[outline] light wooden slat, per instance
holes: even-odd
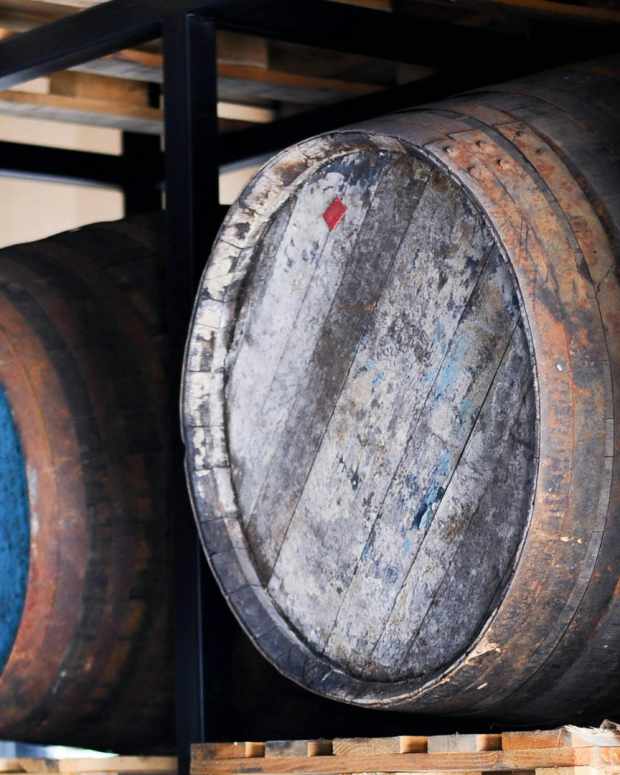
[[[197,759],[209,760],[212,759],[232,759],[245,758],[246,744],[242,742],[230,742],[219,743],[205,743],[198,748],[197,746],[192,747],[192,760]]]
[[[101,126],[151,134],[159,134],[162,130],[163,117],[161,111],[139,105],[121,104],[83,98],[78,99],[62,95],[38,94],[9,90],[0,93],[0,113],[8,115]]]
[[[578,766],[576,767],[544,768],[537,768],[535,771],[535,775],[598,775],[605,771],[598,768],[589,766]]]
[[[578,747],[620,747],[620,735],[613,729],[584,728],[569,725],[561,728],[549,730],[533,731],[506,732],[502,734],[502,748],[507,751],[514,750],[549,748],[555,748],[563,746]]]
[[[600,763],[606,766],[618,766],[620,762],[620,749],[604,749],[559,747],[561,748],[520,751],[495,751],[472,753],[398,754],[385,754],[362,756],[269,758],[259,759],[193,761],[192,775],[221,775],[225,773],[261,773],[277,775],[281,773],[313,774],[384,772],[481,772],[586,766]]]
[[[451,735],[428,736],[428,753],[469,752],[492,751],[502,750],[502,738],[501,734],[455,734]]]
[[[219,759],[231,759],[263,757],[265,754],[265,742],[246,742],[205,743],[199,746],[193,746],[191,751],[192,761]]]
[[[88,758],[64,759],[58,761],[58,772],[67,774],[72,773],[177,773],[177,757],[157,756],[148,756],[144,757],[136,756],[115,756],[104,758]]]
[[[81,775],[85,773],[109,773],[138,773],[146,775],[160,773],[169,773],[173,775],[177,772],[177,757],[140,756],[111,756],[113,757],[79,758],[56,760],[52,759],[24,757],[0,759],[0,773],[39,775],[46,773],[62,773],[66,775]]]
[[[334,753],[332,740],[317,739],[315,740],[291,740],[269,741],[264,744],[264,757],[298,757],[305,756],[309,757],[318,756],[328,756]]]
[[[61,71],[49,76],[49,92],[56,95],[110,102],[115,102],[137,106],[149,107],[149,84],[119,78],[102,76],[71,71]]]
[[[9,90],[0,93],[0,114],[112,128],[147,134],[161,134],[163,130],[163,114],[160,110],[133,104],[71,97],[63,95],[47,94]],[[232,131],[252,126],[255,122],[230,118],[220,118],[218,122],[221,132]]]
[[[0,759],[0,773],[53,773],[58,772],[58,763],[56,760],[40,758],[18,757],[20,758],[4,758]]]
[[[343,756],[354,755],[359,756],[363,756],[387,753],[401,753],[400,737],[388,737],[386,738],[342,738],[334,739],[333,744],[333,751],[334,755]]]

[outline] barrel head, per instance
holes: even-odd
[[[460,659],[477,639],[502,599],[528,525],[536,471],[537,426],[534,364],[515,276],[480,207],[462,186],[420,152],[386,137],[346,133],[302,144],[295,159],[284,155],[252,183],[229,217],[206,270],[189,343],[184,392],[188,470],[204,544],[225,594],[247,589],[261,601],[262,617],[248,619],[247,595],[235,611],[259,647],[286,674],[320,692],[346,699],[365,698],[370,686],[422,686]],[[274,645],[274,627],[289,649]]]

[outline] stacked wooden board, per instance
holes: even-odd
[[[539,775],[593,775],[598,772],[616,771],[620,766],[620,736],[612,724],[607,728],[593,729],[570,726],[545,731],[431,736],[406,735],[387,738],[371,738],[230,743],[206,743],[192,746],[192,775],[239,775],[249,773],[270,775],[297,774],[420,772],[439,774],[449,772],[472,773],[504,771],[524,773],[533,772]]]
[[[45,773],[62,773],[66,775],[104,775],[175,775],[177,771],[177,757],[165,756],[111,756],[109,757],[52,759],[38,758],[16,758],[0,759],[0,774],[5,775],[41,775]]]

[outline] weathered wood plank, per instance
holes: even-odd
[[[343,272],[343,264],[338,257],[345,254],[364,219],[384,170],[383,162],[368,166],[355,157],[349,157],[323,168],[315,180],[308,181],[304,194],[297,199],[290,214],[281,211],[263,243],[261,261],[251,282],[252,292],[245,297],[250,301],[240,312],[243,337],[236,328],[237,345],[230,357],[231,368],[227,398],[231,407],[229,428],[231,457],[239,473],[238,494],[246,524],[251,524],[254,505],[266,480],[273,451],[283,437],[287,414],[298,399],[307,364],[312,354],[318,334],[317,327],[329,308],[329,301],[336,292]],[[338,229],[330,231],[322,216],[334,197],[343,197],[349,205],[347,216]],[[273,515],[249,530],[275,532],[278,528],[278,518]],[[261,539],[266,562],[272,563],[277,547]],[[320,303],[326,303],[327,309],[321,313]]]
[[[528,510],[535,467],[535,444],[532,434],[535,423],[535,400],[529,351],[524,332],[518,327],[505,353],[477,422],[463,451],[460,463],[449,483],[435,517],[376,649],[373,656],[380,663],[387,664],[399,653],[405,670],[430,671],[468,646],[483,624],[475,611],[489,611],[493,600],[506,582],[524,527],[524,516]],[[468,579],[467,592],[463,591],[463,578]],[[490,551],[495,562],[485,562]],[[434,649],[423,648],[430,639]],[[411,626],[402,626],[408,617]]]
[[[426,267],[430,277],[437,274],[435,251],[428,246],[428,264],[414,249],[415,260],[404,250],[397,269],[394,273],[394,283],[375,311],[375,320],[379,320],[378,329],[374,321],[358,354],[350,373],[359,379],[361,374],[368,393],[360,393],[359,382],[349,389],[349,385],[345,386],[335,410],[320,451],[306,485],[306,490],[300,502],[300,509],[307,502],[311,503],[319,521],[312,527],[310,512],[304,512],[304,519],[299,518],[299,531],[291,530],[286,541],[297,541],[296,548],[288,558],[289,567],[295,567],[303,583],[298,594],[291,595],[291,588],[277,594],[278,603],[291,617],[304,630],[304,616],[323,620],[329,632],[341,601],[339,597],[346,588],[347,567],[354,568],[368,535],[368,527],[359,547],[351,540],[359,526],[359,518],[350,512],[354,503],[362,507],[365,500],[380,484],[373,480],[365,491],[368,463],[364,464],[364,459],[373,463],[378,456],[379,473],[386,485],[392,483],[394,472],[384,463],[391,450],[385,452],[363,442],[363,437],[370,435],[382,440],[387,430],[381,426],[381,399],[387,407],[385,422],[392,423],[387,432],[395,448],[394,465],[398,466],[402,451],[394,441],[394,434],[405,433],[402,444],[407,442],[406,424],[397,421],[403,414],[407,416],[413,410],[405,408],[416,393],[411,381],[401,375],[414,374],[424,389],[427,364],[422,364],[422,357],[428,357],[420,344],[407,342],[404,330],[427,330],[426,340],[428,348],[438,323],[447,324],[441,317],[442,304],[430,305],[430,310],[416,297],[422,288],[426,291],[429,281],[424,273]],[[347,649],[358,654],[365,646],[368,620],[375,616],[378,636],[392,605],[388,598],[386,613],[381,613],[382,600],[386,595],[381,574],[377,574],[376,558],[370,558],[374,571],[362,570],[358,577],[372,588],[358,608],[353,604],[349,610],[349,628],[344,630],[342,639]],[[419,210],[419,224],[424,223],[434,218],[443,225],[440,203],[448,200],[451,205],[444,210],[446,214],[455,206],[453,198],[445,197],[445,189],[439,189],[434,199],[428,191]],[[415,298],[420,310],[419,320],[404,323],[411,328],[403,330],[399,344],[405,355],[400,355],[398,346],[394,346],[395,322],[391,309],[401,310],[411,308],[411,299]],[[504,279],[500,279],[498,289],[503,283],[504,291],[500,292],[495,306],[500,314],[511,313],[512,286]],[[456,326],[462,314],[462,308],[453,296],[454,286],[446,283],[440,266],[439,281],[452,305],[452,318]],[[475,281],[475,262],[469,258],[471,247],[466,242],[459,259],[465,264],[467,259],[472,276],[471,283]],[[485,321],[484,317],[474,323],[474,328],[493,330],[497,321]],[[320,611],[309,608],[304,612],[302,598],[309,601],[321,600]],[[364,428],[364,403],[373,409],[366,414],[372,422],[371,430]],[[402,539],[390,534],[385,542],[392,545],[392,553]],[[424,405],[428,387],[421,392],[418,400],[420,408]],[[463,280],[463,296],[461,305],[467,302],[467,282]],[[330,512],[338,523],[338,528],[330,531]],[[437,369],[446,351],[440,349],[436,357]],[[353,627],[362,628],[358,640],[352,637]],[[454,233],[454,245],[459,244],[463,232]],[[480,246],[489,240],[488,236],[482,237],[478,225]],[[466,439],[468,424],[458,426]],[[286,558],[290,550],[285,544],[280,556]],[[462,223],[462,216],[457,214],[453,222]],[[484,397],[486,390],[483,381],[480,396]],[[428,438],[428,432],[421,432],[419,438]],[[400,517],[395,513],[395,524],[400,525]],[[418,227],[411,228],[411,234],[416,236]],[[482,349],[483,360],[488,360],[488,354]],[[486,288],[480,295],[492,296]],[[387,375],[385,386],[377,387]],[[489,361],[490,377],[495,373]],[[330,566],[330,558],[337,558],[337,562]],[[328,643],[327,652],[333,659],[335,652],[330,652]],[[451,336],[449,331],[446,337],[446,348]],[[461,450],[458,446],[455,450],[456,459]],[[315,538],[319,535],[325,536],[317,543]],[[468,338],[465,334],[460,341],[465,343]],[[269,587],[273,595],[274,579]],[[399,367],[397,357],[404,358]],[[507,327],[508,336],[514,323]],[[475,411],[471,411],[471,422],[475,416]],[[368,369],[367,363],[372,363],[372,369]],[[350,520],[351,526],[347,527],[346,520]],[[462,270],[451,269],[457,274]],[[367,660],[366,652],[361,659]],[[436,377],[431,376],[430,385]]]
[[[267,741],[265,744],[265,757],[302,757],[307,756],[309,740],[279,740],[277,741]]]
[[[288,512],[283,520],[284,531],[273,536],[272,542],[276,549],[274,571],[268,589],[273,598],[297,621],[305,615],[298,602],[312,593],[288,575],[286,569],[295,566],[297,581],[305,577],[312,584],[318,583],[319,568],[308,568],[328,545],[322,532],[313,532],[303,503],[303,495],[315,475],[315,462],[324,442],[337,406],[360,349],[364,347],[377,305],[398,261],[401,246],[413,213],[426,185],[427,177],[424,169],[405,156],[394,163],[382,179],[372,206],[347,257],[347,267],[333,303],[330,315],[323,326],[306,375],[304,388],[286,422],[285,444],[275,452],[272,470],[279,473],[278,478],[267,480],[266,496],[256,504],[255,511],[265,521],[272,521],[279,490],[284,489],[290,496]],[[313,625],[312,641],[330,625],[330,601],[323,599]],[[336,557],[336,546],[330,546],[328,556]],[[294,543],[288,540],[289,531],[295,538]],[[298,525],[304,535],[299,534]]]
[[[269,570],[277,554],[279,544],[293,509],[296,492],[294,487],[286,487],[286,498],[282,499],[281,484],[287,474],[281,462],[288,457],[289,465],[295,462],[287,450],[292,443],[291,428],[297,426],[294,433],[310,456],[312,449],[307,443],[310,422],[313,426],[312,434],[320,440],[321,424],[313,421],[304,393],[312,396],[315,403],[325,398],[322,410],[329,417],[329,398],[319,394],[318,383],[329,376],[326,372],[332,356],[326,352],[324,363],[313,371],[307,364],[317,361],[317,348],[331,346],[328,342],[321,343],[321,334],[330,324],[328,316],[332,308],[361,320],[366,312],[364,306],[346,297],[346,269],[351,242],[357,240],[363,245],[371,216],[367,213],[370,203],[381,197],[391,196],[389,175],[383,168],[385,162],[378,159],[371,167],[351,167],[352,183],[350,190],[333,188],[328,177],[325,181],[325,192],[314,205],[315,192],[311,187],[308,192],[310,200],[298,228],[302,241],[291,246],[287,260],[296,262],[296,273],[289,276],[288,282],[294,282],[293,293],[278,288],[274,298],[289,298],[296,317],[292,323],[288,309],[284,309],[273,323],[285,347],[279,360],[275,380],[268,382],[269,391],[260,405],[257,400],[263,380],[253,382],[252,394],[244,400],[258,403],[253,415],[245,411],[238,416],[246,418],[244,430],[246,439],[237,445],[240,452],[258,450],[257,461],[258,471],[264,483],[244,509],[250,534],[262,537],[254,539],[260,556],[264,554]],[[331,231],[322,216],[336,199],[346,202],[347,212]],[[312,265],[311,255],[320,250],[321,261],[314,284],[307,289],[300,284]],[[252,333],[253,348],[269,346],[269,341]],[[270,446],[263,452],[255,437],[247,434],[262,434]],[[295,478],[301,487],[305,476],[303,464],[299,461]],[[342,327],[337,335],[353,337],[350,347],[355,345],[356,332]],[[236,383],[236,362],[230,382],[247,392],[240,380]],[[269,369],[260,358],[254,368],[269,374]],[[309,229],[324,235],[318,244]],[[301,428],[294,418],[301,414],[306,427]],[[234,413],[240,409],[231,403],[231,429]],[[339,384],[335,382],[328,389],[337,393]],[[337,368],[346,369],[346,361],[337,363]],[[269,474],[272,470],[279,472],[276,480]],[[267,317],[271,316],[271,306],[265,306]],[[236,443],[231,433],[233,456]],[[260,422],[251,422],[253,416],[260,417]],[[259,465],[260,455],[265,461]],[[318,386],[310,387],[313,380]]]
[[[397,678],[392,657],[403,647],[398,632],[415,633],[426,606],[414,597],[420,608],[413,605],[403,620],[401,610],[393,615],[399,626],[389,628],[389,637],[385,633],[385,626],[392,613],[399,591],[408,580],[407,592],[419,579],[432,597],[443,576],[446,559],[458,544],[456,540],[471,516],[466,504],[458,505],[450,499],[450,484],[460,472],[468,495],[476,493],[476,477],[468,468],[462,473],[463,453],[513,331],[518,312],[511,306],[512,287],[498,272],[497,256],[485,268],[464,310],[441,365],[430,387],[422,383],[424,400],[420,412],[410,414],[407,441],[397,457],[389,488],[376,506],[377,520],[381,521],[370,534],[328,646],[326,653],[352,659],[357,669],[379,670],[385,664],[391,679]],[[416,562],[427,537],[431,538],[429,553],[418,569]],[[496,444],[497,431],[491,424],[483,444]],[[475,594],[465,617],[479,616]],[[360,611],[368,609],[371,600],[375,601],[369,616],[360,617]],[[432,651],[431,661],[437,658],[436,644],[421,649]],[[474,555],[467,559],[474,567],[479,559]],[[401,653],[400,666],[398,670],[406,670]],[[375,648],[380,640],[383,648]]]

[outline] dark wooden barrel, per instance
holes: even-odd
[[[98,225],[0,251],[0,679],[0,738],[137,752],[172,743],[171,555],[169,549],[167,458],[172,426],[166,363],[166,343],[160,314],[162,237],[160,219],[145,218]]]
[[[619,710],[620,670],[620,298],[618,268],[620,237],[620,60],[616,58],[567,68],[318,136],[286,150],[263,167],[230,211],[207,264],[194,312],[185,364],[183,414],[189,481],[206,555],[227,599],[255,646],[285,675],[318,694],[371,708],[487,716],[533,723],[592,718]]]

